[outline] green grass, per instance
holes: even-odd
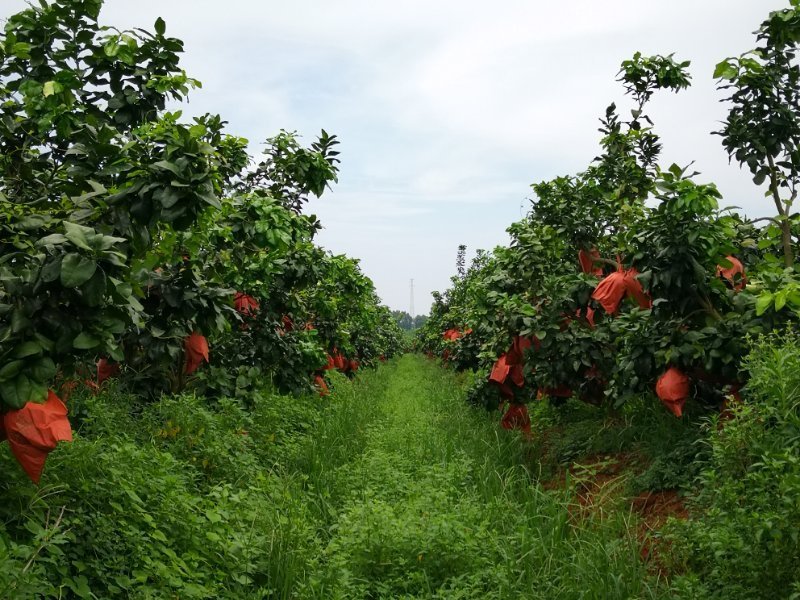
[[[577,511],[571,490],[545,491],[537,482],[536,447],[498,426],[498,417],[468,407],[464,401],[465,379],[421,357],[407,355],[350,381],[334,375],[334,393],[329,399],[280,397],[265,390],[248,400],[248,411],[231,400],[212,406],[189,394],[146,405],[121,391],[75,397],[69,402],[78,432],[74,443],[62,445],[50,458],[40,490],[26,482],[6,450],[0,452],[0,469],[9,476],[0,483],[0,597],[27,598],[454,598],[647,598],[662,595],[638,557],[640,548],[629,511],[594,514]]]
[[[310,443],[304,465],[314,465],[309,477],[314,483],[313,493],[326,499],[320,525],[321,553],[315,557],[299,598],[625,598],[653,596],[639,557],[639,546],[623,513],[602,522],[589,516],[577,523],[569,494],[542,491],[524,466],[526,450],[518,433],[503,431],[484,413],[467,408],[456,376],[417,356],[408,355],[383,370],[379,388],[332,407],[319,430],[320,444]],[[331,451],[331,440],[347,440],[347,452]],[[339,411],[360,414],[361,418],[340,419]]]

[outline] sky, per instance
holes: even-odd
[[[454,271],[458,244],[466,244],[470,259],[476,250],[508,244],[507,226],[525,215],[531,199],[531,184],[584,170],[598,153],[598,119],[613,100],[623,109],[631,108],[615,78],[621,62],[639,51],[645,54],[675,54],[678,60],[691,60],[692,88],[677,95],[666,93],[656,96],[648,109],[663,143],[662,165],[693,163],[700,182],[715,182],[724,196],[722,206],[736,206],[752,217],[771,214],[770,203],[737,164],[730,164],[715,132],[726,113],[711,73],[719,60],[745,52],[755,46],[753,32],[770,11],[788,6],[788,0],[572,0],[566,3],[549,0],[407,0],[392,2],[369,0],[224,0],[106,0],[100,23],[121,28],[152,28],[157,16],[166,20],[167,34],[185,40],[184,69],[203,83],[183,109],[185,116],[218,113],[229,123],[228,132],[250,139],[253,154],[261,153],[262,141],[283,129],[297,132],[307,144],[323,129],[340,137],[342,163],[338,184],[308,207],[324,224],[317,241],[328,250],[358,258],[365,273],[372,278],[384,303],[397,310],[410,310],[410,279],[414,279],[414,313],[428,313],[432,290],[445,290]],[[26,5],[23,0],[0,0],[0,16],[7,16]]]

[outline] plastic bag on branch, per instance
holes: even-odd
[[[504,384],[511,370],[511,366],[507,362],[507,357],[505,353],[497,359],[489,377],[489,381],[499,384]]]
[[[29,402],[22,409],[10,411],[3,416],[3,426],[12,452],[32,481],[38,484],[48,455],[60,441],[72,441],[72,431],[67,416],[67,408],[54,392],[49,391],[47,401],[43,404]]]
[[[259,302],[253,297],[238,291],[234,297],[234,307],[237,312],[242,315],[251,317],[255,315],[259,308]]]
[[[201,334],[194,332],[185,339],[184,347],[185,349],[185,366],[184,370],[186,374],[190,374],[197,370],[203,362],[209,363],[209,348],[206,338]]]
[[[329,395],[330,391],[328,386],[324,378],[320,375],[315,375],[314,382],[319,391],[320,397],[324,397]]]
[[[629,269],[625,271],[619,270],[609,275],[599,282],[592,295],[592,299],[596,300],[608,314],[613,315],[617,314],[620,305],[624,297],[628,296],[634,299],[640,308],[647,309],[652,307],[651,297],[644,291],[640,281],[635,277],[640,273],[635,269]]]
[[[578,257],[582,273],[591,274],[599,277],[603,277],[603,269],[601,265],[597,265],[595,261],[601,258],[599,252],[595,247],[590,252],[582,249],[578,252]]]
[[[734,290],[739,291],[743,290],[746,286],[747,282],[747,278],[743,264],[735,257],[730,255],[725,258],[731,263],[730,267],[725,268],[720,265],[717,266],[717,276],[721,277],[729,282]]]
[[[501,423],[502,427],[508,430],[512,430],[516,429],[522,431],[526,437],[531,438],[531,423],[526,404],[514,404],[512,403],[502,418]]]
[[[107,359],[101,358],[96,362],[97,374],[97,385],[99,386],[103,384],[103,382],[111,378],[119,375],[120,371],[120,363],[109,363]]]
[[[678,418],[682,417],[683,408],[690,394],[690,382],[689,377],[676,367],[670,367],[658,380],[656,384],[656,393],[661,402]]]

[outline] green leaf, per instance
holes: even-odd
[[[717,79],[733,80],[738,74],[738,68],[728,60],[718,63],[712,76]]]
[[[787,296],[788,292],[785,290],[781,290],[775,294],[774,298],[775,308],[776,311],[780,311],[786,304]]]
[[[78,574],[74,579],[65,579],[64,583],[78,598],[92,598],[93,595],[88,585],[88,581],[86,577]]]
[[[101,341],[100,339],[86,332],[81,332],[73,341],[73,347],[77,349],[86,350],[94,348],[100,345]]]
[[[45,263],[41,270],[40,275],[43,282],[50,283],[58,279],[61,271],[61,256],[58,256],[53,259]]]
[[[181,176],[182,173],[176,164],[170,162],[165,160],[154,162],[152,167],[156,167],[163,170],[167,170],[177,176]]]
[[[764,314],[773,301],[773,295],[768,292],[762,294],[757,298],[756,303],[756,313],[758,317]]]
[[[35,245],[38,246],[54,245],[58,245],[62,244],[66,242],[68,238],[62,234],[56,233],[44,237],[37,241]]]
[[[36,381],[47,382],[56,376],[57,368],[53,360],[48,357],[42,357],[31,366],[31,373]]]
[[[60,278],[63,286],[69,288],[76,288],[91,279],[95,272],[97,267],[95,261],[84,257],[76,253],[68,253],[62,261]]]
[[[166,29],[166,25],[164,21],[160,16],[155,22],[154,27],[157,34],[163,36],[164,34]]]
[[[44,97],[48,97],[60,92],[63,89],[61,85],[54,81],[47,81],[43,87],[43,93]]]
[[[48,387],[42,382],[38,382],[31,379],[25,374],[20,373],[17,377],[11,380],[0,383],[0,398],[13,409],[20,409],[29,402],[42,402],[46,400]]]
[[[30,59],[31,44],[26,43],[22,42],[17,42],[12,46],[11,50],[11,54],[14,54],[17,58],[24,59]]]
[[[88,305],[94,307],[101,305],[105,295],[106,287],[106,277],[102,270],[97,269],[92,278],[81,287],[81,291]]]
[[[95,230],[89,227],[82,226],[77,224],[65,221],[64,226],[66,234],[66,238],[76,246],[87,251],[92,251],[94,250],[89,243],[89,239],[93,238],[96,234]]]
[[[35,341],[28,341],[21,344],[15,348],[14,353],[14,358],[20,359],[39,354],[43,351],[39,343]]]
[[[107,57],[112,58],[116,56],[119,52],[119,46],[118,39],[112,38],[105,43],[104,48],[104,52]]]
[[[6,381],[10,379],[15,378],[20,372],[24,366],[25,362],[21,360],[15,360],[4,365],[0,370],[0,381]]]

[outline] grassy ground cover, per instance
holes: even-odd
[[[797,343],[762,343],[748,362],[754,376],[750,404],[723,426],[677,421],[655,403],[630,404],[616,414],[577,402],[556,409],[544,402],[532,405],[533,439],[499,428],[499,415],[469,408],[464,401],[471,375],[456,374],[421,356],[406,355],[350,380],[334,375],[334,393],[328,398],[294,398],[263,391],[242,402],[216,403],[187,394],[147,403],[112,386],[96,396],[80,391],[69,402],[77,436],[51,455],[40,488],[32,486],[3,445],[0,458],[0,598],[376,598],[736,598],[791,597],[796,556],[796,450]]]
[[[485,413],[468,409],[463,402],[463,388],[457,376],[420,357],[409,355],[351,381],[338,377],[332,399],[294,399],[265,392],[252,398],[248,407],[229,401],[212,407],[188,394],[145,405],[120,390],[74,396],[70,406],[78,432],[72,444],[63,444],[51,457],[39,490],[28,483],[4,448],[0,468],[10,476],[0,484],[0,597],[27,598],[383,598],[646,597],[654,594],[639,556],[641,545],[628,512],[575,514],[573,492],[534,485],[535,473],[529,468],[531,447],[515,432],[504,432]]]

